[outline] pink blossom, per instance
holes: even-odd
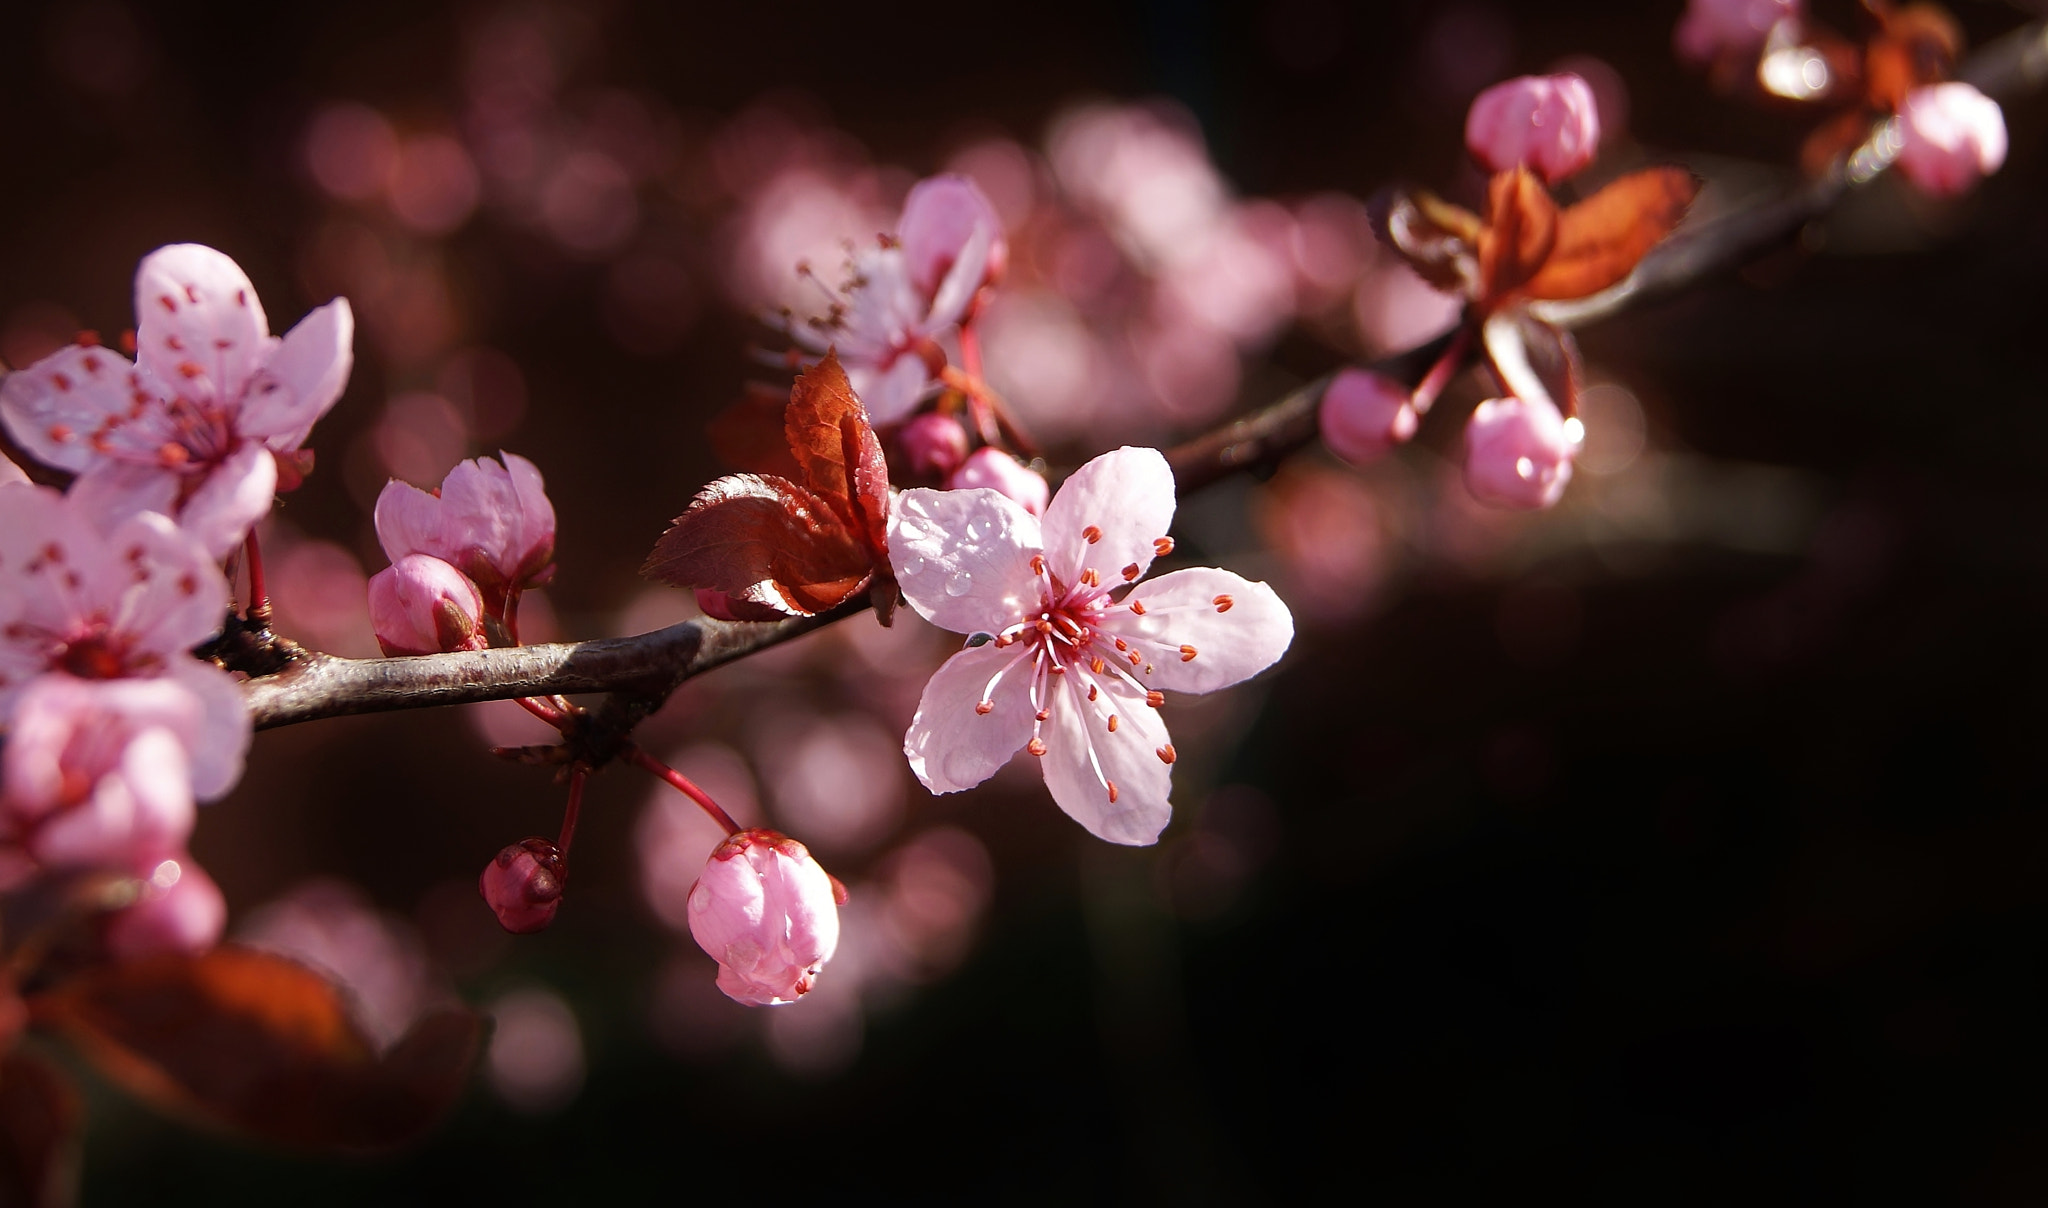
[[[1915,186],[1936,197],[1956,196],[1969,190],[1982,177],[1994,173],[2003,165],[2008,147],[2008,135],[1999,104],[1967,83],[1951,82],[1917,88],[1908,95],[1897,118],[1898,167]]]
[[[1044,477],[1001,450],[984,446],[968,456],[946,481],[946,490],[958,490],[980,488],[992,489],[1012,500],[1034,516],[1043,514],[1050,498],[1050,488]]]
[[[1355,465],[1362,465],[1384,456],[1394,445],[1412,438],[1419,422],[1409,389],[1381,374],[1358,369],[1347,369],[1339,373],[1325,391],[1319,410],[1320,432],[1327,447],[1339,457]]]
[[[514,934],[528,934],[547,928],[557,913],[563,890],[563,861],[555,844],[543,838],[530,838],[503,848],[479,876],[479,892],[505,929]]]
[[[0,453],[0,487],[12,485],[28,485],[31,481],[25,473],[11,459]]]
[[[220,937],[226,921],[226,903],[218,886],[188,854],[181,852],[160,862],[141,883],[141,899],[113,915],[107,922],[104,937],[109,952],[119,960],[132,960],[165,953],[199,953],[212,947]]]
[[[824,962],[830,959],[838,945],[839,925],[836,885],[801,843],[773,831],[754,829],[732,835],[714,851],[689,898],[688,911],[691,935],[719,964],[717,984],[730,998],[750,1004],[775,1005],[794,1001],[811,990]]]
[[[1491,172],[1506,171],[1524,163],[1550,182],[1560,181],[1590,164],[1597,153],[1600,139],[1599,111],[1591,87],[1577,74],[1564,73],[1545,76],[1523,76],[1497,84],[1480,93],[1469,110],[1466,128],[1466,145],[1474,157]]]
[[[1795,28],[1803,16],[1804,0],[1691,0],[1675,31],[1673,40],[1681,56],[1701,64],[1718,58],[1751,55],[1762,48],[1779,25],[1790,22]]]
[[[1160,714],[1165,690],[1206,693],[1243,680],[1274,663],[1292,642],[1293,617],[1269,587],[1211,567],[1185,569],[1139,584],[1154,558],[1170,553],[1175,494],[1171,469],[1156,450],[1127,447],[1096,457],[1067,480],[1040,520],[1008,498],[990,490],[905,491],[892,516],[889,550],[904,595],[921,616],[943,628],[977,636],[929,681],[904,743],[913,772],[934,793],[960,791],[988,779],[1021,746],[1037,757],[1056,803],[1095,835],[1120,844],[1152,844],[1168,821],[1171,766],[1177,757]]]
[[[1000,273],[1007,255],[1000,220],[981,190],[964,176],[942,175],[923,180],[909,192],[895,235],[856,251],[848,262],[846,279],[835,289],[827,288],[827,311],[807,321],[790,321],[786,328],[791,339],[812,354],[834,349],[875,424],[895,423],[907,417],[925,396],[944,360],[933,340],[965,317],[981,285]]]
[[[552,577],[556,520],[540,473],[530,460],[501,452],[502,463],[484,457],[458,464],[445,478],[438,493],[431,493],[395,480],[387,484],[376,502],[374,517],[380,543],[394,564],[411,554],[429,554],[459,569],[480,588],[487,611],[502,614],[508,596],[545,583]]]
[[[1475,410],[1466,427],[1465,483],[1473,496],[1483,502],[1506,508],[1537,509],[1555,505],[1571,478],[1573,460],[1581,444],[1579,421],[1565,419],[1548,399],[1526,399],[1510,396],[1483,401]]]
[[[143,259],[135,284],[137,361],[87,341],[61,349],[0,384],[0,419],[20,446],[44,463],[81,474],[73,490],[104,526],[146,509],[173,515],[217,559],[226,555],[269,508],[282,474],[289,485],[311,465],[300,449],[314,424],[340,396],[352,366],[353,314],[345,298],[314,310],[281,339],[272,336],[252,285],[232,259],[208,247],[183,243],[162,248]]]
[[[198,699],[202,723],[187,743],[194,788],[203,800],[220,795],[238,779],[252,729],[242,693],[225,671],[189,656],[189,650],[219,632],[228,607],[229,586],[207,552],[170,520],[151,511],[134,515],[105,534],[89,520],[75,499],[41,488],[0,488],[0,715],[8,711],[36,676],[60,671],[83,680],[167,679]]]
[[[965,429],[957,419],[933,412],[916,416],[903,426],[896,438],[910,473],[921,477],[943,479],[959,468],[968,454],[969,438]]]
[[[369,579],[368,592],[371,622],[379,644],[386,656],[415,655],[484,648],[488,644],[482,621],[483,601],[477,586],[451,564],[427,554],[408,554]]]

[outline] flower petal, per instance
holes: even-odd
[[[907,419],[924,396],[931,381],[929,370],[923,359],[915,353],[905,352],[882,365],[849,362],[846,366],[849,383],[867,411],[872,424],[888,424]]]
[[[444,547],[440,538],[442,502],[436,495],[393,478],[381,491],[374,508],[374,525],[386,556],[394,563],[408,554],[421,553],[443,556]]]
[[[352,368],[354,321],[348,299],[338,298],[308,314],[285,335],[250,388],[238,420],[238,430],[244,436],[261,440],[277,452],[289,452],[301,446],[315,423],[336,403],[346,386]]]
[[[1093,676],[1080,667],[1054,679],[1066,689],[1055,696],[1044,736],[1047,751],[1040,759],[1048,788],[1059,807],[1095,835],[1111,842],[1130,845],[1152,845],[1170,819],[1171,769],[1159,752],[1168,748],[1169,736],[1159,710],[1149,707],[1133,687],[1118,679]],[[1090,685],[1098,688],[1095,701],[1087,699]],[[1114,716],[1117,728],[1108,728]]]
[[[0,388],[0,418],[10,436],[28,453],[47,465],[76,472],[104,459],[92,438],[113,423],[102,439],[115,439],[127,426],[136,388],[133,364],[107,348],[66,346],[23,370],[8,374]]]
[[[188,398],[208,394],[222,401],[238,400],[269,355],[271,343],[267,321],[253,285],[231,257],[198,243],[165,246],[147,256],[138,268],[135,286],[137,359],[145,374],[166,388],[165,394],[182,393]]]
[[[75,480],[69,492],[73,507],[78,515],[88,518],[101,532],[110,531],[131,517],[144,512],[169,513],[175,508],[182,483],[179,473],[152,464],[107,460],[90,467]]]
[[[1139,585],[1123,603],[1106,614],[1100,627],[1105,632],[1127,640],[1152,663],[1142,677],[1151,688],[1204,694],[1248,678],[1276,662],[1291,644],[1294,628],[1290,611],[1268,585],[1216,568],[1188,568]],[[1130,607],[1134,604],[1144,607],[1143,615]]]
[[[251,528],[269,512],[275,500],[278,467],[269,446],[253,441],[244,444],[212,470],[186,500],[178,513],[179,525],[194,537],[215,559],[222,559],[243,542]]]
[[[981,783],[1002,767],[1032,736],[1033,717],[1027,691],[1031,670],[1029,650],[1023,646],[999,649],[992,643],[955,653],[929,680],[904,741],[904,752],[920,782],[935,794],[956,792]],[[976,711],[991,680],[1001,676],[988,699],[995,707],[985,715]]]
[[[87,600],[111,603],[110,628],[127,639],[134,653],[158,655],[170,665],[191,661],[187,651],[219,632],[229,606],[230,586],[207,552],[164,515],[147,511],[129,519],[108,534],[100,557],[87,570]]]
[[[1091,459],[1064,482],[1048,507],[1043,520],[1044,550],[1049,565],[1065,585],[1075,584],[1085,568],[1095,568],[1107,584],[1119,581],[1126,567],[1135,564],[1140,576],[1156,556],[1155,541],[1167,535],[1175,509],[1175,482],[1165,458],[1155,449],[1127,446]],[[1099,534],[1093,543],[1087,538],[1091,529]]]
[[[193,794],[201,801],[212,801],[226,794],[239,782],[252,736],[252,723],[243,691],[230,674],[211,664],[188,657],[171,661],[164,676],[197,697],[201,708],[198,733],[188,743]]]
[[[891,566],[905,597],[920,615],[938,626],[962,633],[999,630],[1039,604],[1040,587],[1029,560],[1040,550],[1040,522],[1008,498],[990,489],[943,491],[919,488],[902,493],[891,513],[889,539]]]

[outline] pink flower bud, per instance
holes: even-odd
[[[1413,436],[1419,423],[1408,388],[1380,374],[1358,369],[1347,369],[1339,373],[1324,393],[1319,412],[1320,432],[1327,447],[1340,458],[1355,465],[1363,465],[1384,456],[1393,445],[1405,442]]]
[[[386,656],[425,654],[484,648],[487,643],[481,620],[483,601],[477,586],[456,567],[429,554],[408,554],[369,579],[368,596],[373,629]]]
[[[1796,22],[1802,16],[1803,0],[1689,0],[1688,7],[1674,33],[1674,42],[1680,54],[1689,60],[1705,63],[1721,57],[1753,54],[1766,44],[1773,29],[1783,22]]]
[[[912,474],[925,478],[942,480],[959,468],[968,455],[969,437],[964,427],[952,417],[930,412],[915,417],[904,425],[897,437],[905,462]]]
[[[1908,95],[1897,117],[1898,167],[1917,188],[1937,197],[1957,196],[1971,188],[1979,179],[2000,169],[2007,154],[2008,137],[2000,106],[1968,83],[1951,82],[1917,88]]]
[[[143,879],[141,899],[109,918],[103,938],[110,953],[118,960],[129,960],[165,953],[200,953],[215,946],[226,921],[226,903],[218,886],[189,855],[182,854],[162,861]]]
[[[507,932],[526,935],[546,928],[555,917],[563,891],[563,861],[554,843],[536,836],[503,848],[479,876],[479,891]]]
[[[1466,143],[1474,157],[1491,172],[1506,171],[1524,163],[1550,182],[1562,180],[1589,164],[1597,154],[1600,138],[1599,114],[1593,92],[1585,80],[1576,74],[1519,77],[1488,88],[1475,99],[1467,116]]]
[[[1581,427],[1576,420],[1566,421],[1548,400],[1526,400],[1511,396],[1483,401],[1474,412],[1465,431],[1467,450],[1464,480],[1474,497],[1488,504],[1517,509],[1539,509],[1557,503],[1571,477],[1572,460],[1579,448]]]
[[[838,891],[831,877],[812,859],[804,845],[773,831],[754,829],[732,835],[714,851],[687,902],[691,935],[720,965],[717,984],[733,1000],[770,1006],[790,1002],[810,991],[823,963],[831,958],[839,940]]]
[[[503,453],[501,462],[484,457],[460,463],[448,473],[438,493],[430,493],[397,481],[389,482],[377,500],[374,519],[381,545],[394,564],[413,552],[435,555],[457,567],[479,586],[494,614],[502,608],[508,593],[544,584],[552,577],[556,518],[537,467],[518,455]]]
[[[993,489],[1013,500],[1033,515],[1042,515],[1050,499],[1050,489],[1043,476],[1023,465],[1010,455],[992,447],[985,446],[969,455],[946,481],[946,489],[955,490],[982,487]]]

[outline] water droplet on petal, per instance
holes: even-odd
[[[971,584],[967,577],[963,575],[955,575],[948,577],[944,585],[944,591],[948,596],[957,597],[964,595],[970,590]]]

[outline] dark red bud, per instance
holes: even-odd
[[[565,868],[559,851],[553,842],[536,836],[505,847],[484,870],[479,879],[479,891],[507,932],[526,935],[544,929],[552,922],[562,897]]]

